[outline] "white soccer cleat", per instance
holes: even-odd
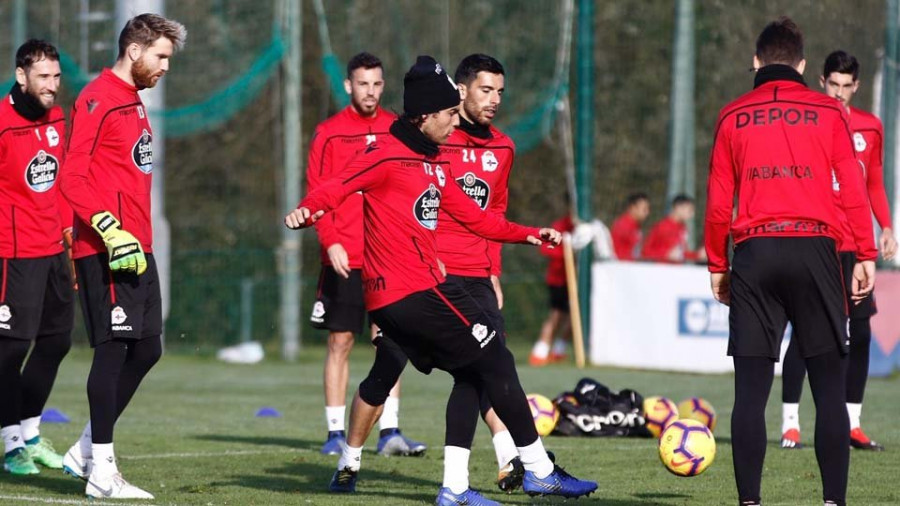
[[[98,476],[93,472],[88,479],[85,492],[88,497],[99,498],[132,499],[154,499],[153,495],[127,482],[119,472],[103,477]]]
[[[64,473],[86,481],[91,473],[93,465],[93,459],[89,457],[84,457],[81,451],[80,443],[76,442],[66,453],[63,458],[62,464]]]

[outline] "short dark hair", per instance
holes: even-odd
[[[672,203],[673,208],[683,204],[694,204],[694,199],[686,194],[678,194],[673,198]]]
[[[122,59],[129,45],[133,43],[137,44],[142,48],[147,48],[159,39],[165,37],[171,41],[176,51],[183,47],[187,36],[187,31],[183,24],[156,14],[144,13],[130,19],[120,33],[118,41],[118,59]]]
[[[355,70],[361,68],[366,69],[381,68],[383,69],[382,61],[377,57],[367,52],[360,52],[354,56],[348,61],[347,68],[347,78],[348,80],[352,79],[352,75]]]
[[[803,35],[796,23],[788,17],[784,16],[768,24],[759,35],[756,42],[756,55],[762,65],[781,64],[796,66],[803,58]]]
[[[837,50],[827,56],[824,64],[823,77],[827,78],[832,73],[836,72],[842,74],[851,74],[853,81],[857,81],[859,73],[859,64],[855,56],[849,54],[842,50]]]
[[[630,208],[637,203],[643,200],[649,201],[648,195],[644,192],[636,192],[628,195],[626,202],[626,208]]]
[[[493,57],[479,53],[475,53],[463,58],[458,65],[455,72],[454,79],[457,84],[462,84],[469,85],[477,76],[478,72],[487,72],[493,74],[505,75],[504,69],[501,63]]]
[[[57,49],[51,44],[43,40],[37,39],[30,39],[20,46],[16,53],[16,67],[28,71],[33,64],[45,58],[54,61],[59,61],[59,54]]]

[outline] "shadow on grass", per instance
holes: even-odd
[[[271,436],[252,436],[230,435],[205,434],[193,436],[194,439],[208,441],[228,443],[240,443],[267,446],[279,446],[285,448],[311,450],[319,451],[324,441],[316,441],[294,438]]]
[[[15,486],[26,486],[39,488],[51,492],[68,495],[73,494],[84,495],[85,483],[86,482],[64,475],[61,470],[42,469],[40,474],[27,476],[14,476],[7,473],[0,473],[0,489],[6,485]]]
[[[287,493],[318,494],[330,494],[328,487],[334,471],[334,464],[322,464],[305,461],[305,457],[300,457],[284,465],[261,470],[261,474],[249,475],[235,475],[226,480],[221,480],[209,483],[208,487],[226,487],[231,486]],[[358,488],[355,497],[376,496],[390,497],[429,502],[433,501],[439,488],[438,479],[424,479],[399,472],[389,472],[367,469],[360,471]],[[390,484],[389,490],[382,490],[385,484]],[[192,492],[188,486],[183,492]]]

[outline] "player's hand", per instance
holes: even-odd
[[[99,234],[107,248],[109,260],[110,269],[114,271],[127,271],[134,272],[139,275],[144,273],[147,268],[146,257],[139,241],[130,233],[122,229],[119,221],[109,211],[103,211],[91,216],[91,226]]]
[[[335,272],[345,279],[349,278],[351,270],[349,264],[349,257],[344,247],[339,243],[335,243],[326,250],[330,261]]]
[[[853,270],[852,289],[851,299],[858,303],[865,298],[870,295],[874,288],[875,278],[875,261],[863,261],[856,263]]]
[[[499,277],[495,275],[491,275],[490,278],[498,303],[498,309],[503,309],[503,294],[500,282]]]
[[[447,275],[445,264],[438,258],[436,258],[439,270],[444,277],[448,276]]]
[[[719,302],[725,305],[730,305],[730,272],[723,272],[721,273],[711,273],[710,275],[712,292],[715,299]]]
[[[554,229],[552,228],[541,228],[539,232],[540,237],[538,238],[530,235],[525,239],[530,243],[539,246],[546,242],[550,243],[548,247],[552,248],[559,245],[562,240],[562,234]]]
[[[892,229],[886,227],[882,232],[879,243],[882,253],[882,258],[885,260],[891,260],[895,257],[898,248],[898,244],[894,236]]]
[[[77,277],[72,253],[73,235],[73,227],[67,227],[62,231],[63,241],[69,262],[70,271],[73,283],[73,290],[77,291],[78,289]]]
[[[313,224],[324,215],[324,211],[321,210],[315,213],[311,213],[309,209],[304,207],[300,207],[291,211],[285,218],[284,221],[287,227],[291,229],[298,229],[307,227]]]

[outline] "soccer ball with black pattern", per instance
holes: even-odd
[[[657,396],[645,398],[643,405],[645,423],[646,427],[654,437],[658,438],[664,429],[670,424],[678,419],[678,409],[674,402],[665,397]]]
[[[713,434],[702,422],[688,419],[680,419],[670,424],[662,433],[659,440],[659,452],[660,458],[666,469],[677,476],[688,477],[701,474],[711,465],[715,458],[716,446]]]
[[[527,399],[533,418],[537,432],[541,436],[547,436],[552,432],[556,425],[560,415],[556,405],[548,398],[539,394],[528,394]]]
[[[681,401],[678,405],[678,413],[680,419],[690,419],[699,421],[705,424],[710,431],[714,431],[716,425],[717,419],[716,411],[710,403],[702,398],[696,397],[692,397]]]

